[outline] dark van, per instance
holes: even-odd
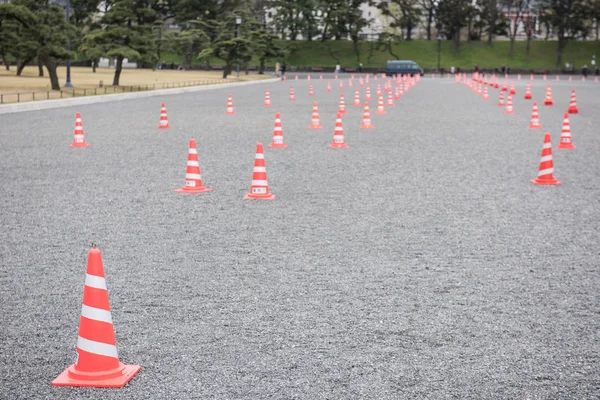
[[[417,74],[423,75],[423,69],[417,65],[414,61],[406,60],[389,60],[386,64],[386,75],[389,76],[400,74],[401,75],[408,75],[413,76]]]

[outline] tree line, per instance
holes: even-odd
[[[528,12],[536,15],[548,34],[554,34],[558,40],[557,65],[561,63],[562,53],[569,40],[594,36],[598,41],[600,13],[600,0],[525,0],[436,0],[392,0],[386,1],[360,0],[61,0],[13,0],[0,5],[0,56],[9,69],[8,57],[16,61],[17,76],[30,63],[37,61],[41,76],[46,68],[53,91],[60,89],[57,66],[66,60],[75,58],[77,52],[92,60],[93,69],[103,57],[116,60],[113,84],[118,86],[124,60],[133,60],[139,64],[157,64],[165,52],[182,55],[184,67],[189,68],[194,59],[203,59],[209,68],[211,56],[225,61],[223,76],[227,78],[235,65],[247,66],[252,58],[259,60],[259,73],[263,72],[266,61],[283,57],[287,51],[276,38],[291,40],[352,40],[358,62],[360,58],[359,46],[364,30],[374,23],[375,17],[364,13],[365,6],[375,7],[387,22],[377,41],[379,46],[391,48],[392,41],[413,40],[416,28],[424,29],[427,40],[436,39],[437,35],[452,42],[454,50],[459,47],[462,36],[466,33],[467,40],[486,40],[491,45],[496,36],[505,35],[511,39],[511,56],[517,32],[517,24],[510,25],[504,16],[508,10],[524,29],[529,43],[535,33],[532,18],[527,18]],[[170,24],[175,24],[181,29],[173,30],[167,29]],[[65,16],[68,2],[69,17]]]

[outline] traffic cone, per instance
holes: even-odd
[[[295,75],[295,79],[297,82],[298,78],[298,75]]]
[[[352,79],[348,79],[348,87],[351,87],[349,88],[353,87]]]
[[[514,114],[514,112],[512,100],[512,97],[509,93],[507,100],[506,107],[504,113],[507,114]]]
[[[330,82],[328,79],[327,86],[327,92],[331,92],[332,91]]]
[[[572,89],[572,90],[569,107],[568,108],[568,113],[571,114],[578,114],[579,112],[578,108],[576,104],[576,94],[574,89]]]
[[[394,100],[400,100],[401,96],[401,87],[400,85],[396,85],[395,87]]]
[[[382,84],[378,83],[377,86],[376,94],[378,98],[382,96],[381,85]]]
[[[359,85],[360,87],[364,87],[364,82],[362,77],[363,76],[359,77]]]
[[[504,97],[504,95],[502,91],[500,91],[498,103],[497,105],[502,107],[505,106]]]
[[[555,77],[556,81],[560,81],[560,79],[559,75],[556,75],[556,79]]]
[[[294,101],[295,99],[295,93],[293,85],[292,87],[291,85],[289,95],[289,99],[290,101]]]
[[[343,93],[341,93],[340,96],[339,108],[339,112],[342,114],[346,114],[345,102],[345,98]]]
[[[341,113],[338,112],[336,118],[335,126],[334,130],[334,134],[332,142],[329,146],[331,148],[348,148],[348,146],[345,142],[344,137],[344,131],[343,129]]]
[[[311,76],[312,75],[308,74],[307,79],[308,80],[310,81],[311,80]]]
[[[250,192],[245,195],[243,199],[253,199],[274,200],[276,196],[270,193],[267,178],[266,167],[262,142],[258,142],[256,147],[256,151]]]
[[[482,84],[480,83],[478,83],[477,88],[477,95],[482,95],[483,91],[482,90]]]
[[[507,81],[505,77],[503,85],[501,89],[502,92],[507,91],[508,91],[507,85]]]
[[[161,105],[160,118],[159,127],[157,128],[162,129],[168,129],[170,128],[167,115],[166,107],[164,101]]]
[[[339,84],[339,89],[342,90],[344,89],[343,79],[340,79]]]
[[[527,82],[526,90],[524,95],[524,99],[532,99],[531,89],[530,86],[530,82]]]
[[[386,111],[384,107],[383,97],[379,95],[378,100],[378,105],[375,113],[378,114],[386,114]]]
[[[358,87],[355,91],[353,106],[358,107],[360,107],[361,106],[359,90]]]
[[[511,95],[515,95],[516,94],[516,90],[514,86],[514,81],[511,81],[510,86],[509,94]]]
[[[370,101],[372,99],[371,96],[370,86],[367,86],[366,88],[366,92],[365,99],[366,101]]]
[[[273,138],[272,143],[267,147],[272,148],[286,148],[288,147],[284,142],[280,112],[277,112],[275,118]]]
[[[545,73],[543,76],[543,80],[546,81],[547,79],[547,77]]]
[[[310,84],[309,89],[309,96],[314,96],[313,86],[314,85]]]
[[[483,100],[489,100],[488,87],[489,86],[484,86],[483,95]]]
[[[73,141],[68,147],[75,148],[82,148],[89,147],[89,143],[86,142],[84,134],[80,112],[76,112],[76,116]]]
[[[553,104],[551,89],[551,87],[549,84],[547,90],[546,95],[544,101],[544,105],[547,106],[552,106]]]
[[[312,114],[312,118],[311,122],[309,126],[309,129],[320,129],[323,127],[320,123],[320,121],[317,102],[314,102],[313,107]]]
[[[138,365],[125,365],[119,361],[113,324],[111,314],[108,294],[100,250],[99,251],[94,244],[88,254],[88,260],[84,288],[75,362],[51,382],[53,386],[120,388],[126,385],[142,368]]]
[[[188,158],[185,177],[186,181],[183,188],[175,190],[175,192],[195,193],[212,192],[213,189],[204,187],[202,181],[199,163],[196,146],[196,142],[194,138],[191,138],[189,143]]]
[[[319,80],[323,80],[323,76],[321,74],[319,77]]]
[[[388,92],[388,97],[386,105],[388,107],[394,107],[393,96],[392,91]]]
[[[533,104],[532,114],[531,121],[528,128],[533,129],[542,128],[539,118],[537,102],[534,101]]]
[[[568,117],[569,115],[567,111],[564,115],[562,130],[559,145],[556,147],[559,149],[576,149],[572,142],[572,138],[571,134],[569,118]]]
[[[571,82],[572,80],[572,76],[569,76],[569,77],[568,81]]]
[[[553,165],[551,140],[549,131],[545,135],[540,164],[537,178],[530,180],[533,184],[540,185],[559,185],[562,183],[555,179],[553,174],[554,170]]]
[[[374,127],[372,124],[370,114],[368,101],[365,103],[363,116],[362,123],[360,127],[360,129],[374,129]]]
[[[265,107],[269,107],[273,105],[272,104],[270,98],[270,93],[268,89],[266,89],[265,92],[265,98],[264,105]]]
[[[232,96],[231,94],[228,94],[227,105],[226,112],[224,113],[230,115],[235,114],[233,107]]]

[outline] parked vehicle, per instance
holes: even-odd
[[[415,62],[410,60],[389,60],[386,64],[386,69],[385,71],[387,76],[398,75],[396,74],[414,76],[415,74],[419,74],[422,76],[424,72],[422,68]]]

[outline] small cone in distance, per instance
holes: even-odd
[[[486,84],[484,87],[482,99],[485,100],[489,100],[488,86]]]
[[[397,84],[395,87],[394,100],[400,100],[401,96],[400,90],[401,92],[401,86]]]
[[[367,86],[366,88],[366,92],[365,99],[366,101],[370,101],[372,99],[371,96],[370,86]]]
[[[388,97],[386,105],[388,107],[394,107],[393,96],[392,91],[388,92]]]
[[[175,192],[193,193],[212,192],[213,189],[204,187],[202,180],[198,157],[197,153],[196,142],[194,138],[191,138],[189,143],[188,158],[185,177],[186,181],[183,188],[175,190]]]
[[[164,101],[161,105],[160,118],[159,127],[157,128],[162,129],[168,129],[170,128],[167,115],[166,107]]]
[[[89,146],[85,139],[83,127],[80,112],[76,112],[75,126],[74,131],[74,135],[73,140],[69,147],[74,148],[84,148]]]
[[[532,114],[531,121],[528,128],[533,129],[542,128],[542,126],[540,123],[538,109],[537,102],[534,101],[533,104]]]
[[[359,90],[360,89],[356,89],[355,92],[353,106],[358,107],[362,106],[361,105]]]
[[[284,141],[282,126],[280,112],[277,112],[275,117],[274,130],[272,142],[268,147],[271,148],[285,148],[289,147],[284,143]]]
[[[270,97],[270,93],[268,89],[265,90],[265,95],[264,106],[267,107],[273,106],[272,105]]]
[[[536,185],[559,185],[562,183],[555,179],[553,174],[554,170],[553,166],[552,149],[550,134],[548,131],[545,135],[540,164],[539,165],[538,175],[536,179],[529,180]]]
[[[507,114],[514,114],[514,112],[512,100],[512,96],[509,94],[507,99],[506,106],[504,113]]]
[[[572,90],[568,112],[570,114],[578,114],[579,112],[576,102],[576,94],[574,89],[572,89]]]
[[[561,135],[559,145],[556,147],[559,149],[576,149],[572,142],[571,130],[570,129],[570,124],[568,116],[568,111],[564,115]]]
[[[514,86],[514,81],[511,81],[509,93],[510,95],[514,95],[516,94],[516,90]]]
[[[551,90],[551,86],[549,84],[547,90],[546,95],[544,101],[544,105],[547,106],[552,106],[553,104],[553,102]]]
[[[125,365],[119,360],[103,265],[100,251],[94,245],[88,254],[88,260],[84,288],[75,362],[51,382],[53,386],[120,388],[126,385],[142,368],[138,365]]]
[[[344,89],[343,81],[341,78],[339,84],[339,89],[342,90]]]
[[[320,124],[320,120],[317,102],[314,102],[313,105],[312,115],[311,122],[309,126],[309,129],[321,129],[322,125]]]
[[[339,112],[342,114],[346,114],[345,99],[344,95],[342,92],[340,95],[339,108]]]
[[[259,142],[256,147],[256,151],[250,192],[245,195],[243,199],[251,199],[274,200],[275,196],[269,191],[264,154],[263,145]]]
[[[368,101],[366,101],[364,106],[364,110],[362,122],[360,129],[374,129],[374,127],[372,124],[370,114],[369,105]]]
[[[227,106],[225,114],[230,115],[235,114],[233,107],[232,96],[233,95],[229,94],[228,93]]]
[[[331,92],[332,91],[330,82],[328,79],[327,86],[327,92]]]
[[[527,82],[526,90],[523,98],[527,100],[532,99],[531,89],[530,86],[530,82]]]
[[[379,95],[378,99],[378,103],[377,108],[375,113],[378,114],[386,114],[386,111],[384,107],[383,97]]]
[[[294,101],[295,99],[295,93],[293,85],[292,87],[291,85],[289,95],[289,99],[290,101]]]
[[[309,96],[314,96],[313,86],[314,85],[310,84],[309,89]]]
[[[497,105],[502,107],[505,106],[504,97],[504,95],[502,91],[500,91],[498,103]]]
[[[376,93],[377,97],[378,97],[382,96],[381,85],[379,82],[377,85]]]
[[[334,133],[332,143],[328,146],[331,148],[348,148],[348,146],[345,142],[342,121],[342,114],[338,112],[336,118]]]

